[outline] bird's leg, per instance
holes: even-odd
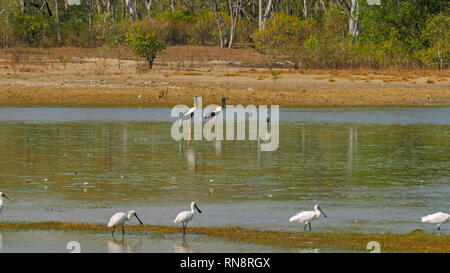
[[[309,231],[311,231],[311,225],[312,224],[308,223],[309,227]]]
[[[305,232],[306,230],[307,224],[305,224],[304,229]]]
[[[186,226],[184,222],[182,222],[183,226],[183,235],[185,235],[185,232]]]
[[[112,236],[114,237],[115,226],[113,226]]]
[[[123,235],[125,235],[124,226],[123,224],[122,226],[122,231]]]
[[[191,119],[189,119],[188,126],[188,149],[190,146],[191,132]]]
[[[208,120],[209,126],[210,126],[209,128],[211,131],[211,129],[213,125],[210,121],[211,121],[212,117],[211,116]]]

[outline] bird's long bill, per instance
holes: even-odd
[[[203,213],[202,212],[197,206],[196,204],[195,207],[199,213]]]
[[[140,223],[142,226],[143,224],[143,223],[139,218],[136,213],[135,216]]]
[[[11,201],[5,194],[1,195],[7,199],[7,200]]]
[[[321,208],[319,208],[319,209],[323,215],[324,217],[328,217],[327,216]]]

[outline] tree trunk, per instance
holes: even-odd
[[[122,21],[125,17],[126,12],[125,9],[125,0],[121,0],[121,10],[122,8],[121,16]]]
[[[232,4],[232,0],[228,0],[230,15],[230,37],[229,42],[227,47],[230,48],[231,48],[232,42],[233,42],[235,26],[235,17],[233,13],[234,13]]]
[[[303,0],[303,13],[305,20],[307,17],[307,4],[306,0]]]
[[[92,21],[92,14],[93,4],[93,0],[89,0],[89,2],[87,2],[89,9],[88,13],[89,29],[89,38],[91,42],[92,39],[93,30]]]
[[[31,5],[31,0],[23,0],[23,9],[24,13],[29,14]]]
[[[59,18],[58,1],[59,0],[55,0],[55,7],[56,13],[57,29],[57,39],[59,43],[61,42],[60,25]]]
[[[149,56],[148,58],[147,56],[148,64],[149,69],[152,69],[153,64],[155,57],[153,56]]]
[[[269,17],[269,13],[270,13],[273,2],[272,0],[269,0],[268,5],[267,3],[266,9],[264,15],[264,16],[262,24],[262,27],[263,29],[267,18]]]
[[[263,23],[262,16],[262,0],[259,0],[259,4],[258,19],[258,26],[261,31],[262,28],[262,21]]]
[[[132,5],[132,1],[130,0],[126,0],[127,5],[130,15],[132,22],[135,22],[136,21],[136,17],[135,12]]]
[[[148,13],[149,16],[151,13],[152,0],[148,0],[147,2],[146,0],[146,6]]]
[[[114,9],[115,11],[114,4],[114,0],[110,0],[111,15],[113,24],[115,23],[115,13]]]
[[[227,41],[228,39],[227,37],[226,26],[224,22],[222,14],[218,13],[217,10],[218,6],[216,0],[207,0],[206,3],[210,8],[212,11],[216,21],[218,28],[219,32],[219,36],[220,46],[222,48],[227,47],[228,43]]]
[[[357,0],[352,0],[351,5],[350,15],[349,22],[349,32],[353,37],[353,42],[356,42],[357,38],[358,39],[360,32],[360,27],[357,14],[358,7],[358,3]]]

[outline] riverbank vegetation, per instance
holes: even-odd
[[[121,47],[128,46],[138,55],[145,56],[150,69],[154,60],[166,46],[183,45],[204,45],[225,48],[254,48],[269,58],[265,66],[271,68],[282,63],[296,69],[372,69],[427,68],[441,71],[448,68],[450,57],[450,2],[446,0],[427,1],[423,0],[381,0],[380,5],[372,5],[378,1],[356,0],[227,0],[146,0],[142,1],[124,0],[83,0],[77,1],[57,0],[0,0],[0,47],[19,49],[25,47],[68,47],[97,48],[101,51],[115,51],[120,67]],[[70,5],[79,1],[81,5]]]

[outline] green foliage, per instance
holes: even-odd
[[[302,47],[302,41],[304,38],[304,32],[300,20],[296,17],[281,13],[276,13],[273,18],[267,21],[264,28],[256,32],[254,36],[255,44],[256,48],[265,54],[269,55],[273,61],[280,57],[286,57],[293,61],[296,65],[297,68],[303,48]]]
[[[422,37],[423,37],[428,45],[428,47],[421,51],[420,54],[421,58],[428,66],[441,69],[441,70],[449,65],[450,53],[450,16],[443,13],[440,13],[435,16],[429,18],[427,21],[426,27]]]
[[[17,40],[30,45],[39,46],[41,41],[45,38],[54,33],[56,29],[56,25],[53,19],[50,17],[41,13],[37,14],[26,14],[21,11],[16,11],[10,18],[11,25],[13,34]]]
[[[270,69],[270,72],[273,78],[276,79],[280,78],[280,73],[281,75],[280,71],[272,69]]]
[[[127,21],[123,21],[118,23],[114,23],[110,20],[106,20],[104,21],[100,21],[96,27],[99,34],[97,38],[104,41],[103,47],[106,49],[111,49],[115,47],[119,46],[125,42],[126,37],[126,33],[129,26]]]
[[[348,6],[349,0],[341,1],[306,1],[308,12],[307,19],[303,13],[303,0],[276,1],[263,29],[258,30],[258,14],[257,5],[244,5],[234,14],[237,18],[233,45],[242,46],[249,42],[254,44],[259,51],[269,56],[272,63],[278,60],[291,60],[297,67],[316,68],[337,68],[363,66],[384,68],[422,66],[444,69],[449,67],[449,24],[450,4],[449,0],[382,0],[380,5],[368,5],[366,0],[358,0],[359,6],[355,16],[360,24],[360,37],[353,37],[348,33],[350,12]],[[5,47],[24,44],[30,46],[42,47],[61,46],[99,46],[102,50],[116,48],[119,56],[119,46],[127,42],[137,55],[146,57],[152,63],[158,52],[168,44],[216,45],[219,39],[219,25],[223,34],[230,29],[230,9],[227,1],[217,1],[217,13],[221,18],[216,18],[207,1],[186,1],[176,0],[174,10],[170,8],[171,0],[154,1],[150,12],[145,8],[145,1],[136,1],[137,22],[131,26],[128,12],[122,1],[115,1],[114,9],[115,19],[113,23],[112,12],[103,1],[81,1],[81,6],[71,6],[59,5],[59,25],[56,16],[55,1],[48,1],[52,16],[48,12],[46,7],[32,6],[26,14],[19,0],[0,0],[0,47]],[[32,1],[38,3],[43,1]]]
[[[126,33],[126,42],[133,52],[137,55],[146,58],[148,62],[149,68],[151,69],[155,58],[157,54],[161,51],[166,48],[166,42],[160,38],[162,34],[158,34],[156,30],[143,29],[141,25],[135,25],[132,30]]]
[[[62,36],[66,43],[70,41],[70,44],[80,44],[87,47],[87,42],[89,39],[89,25],[87,13],[88,13],[88,9],[86,5],[82,5],[80,6],[68,6],[64,13],[61,14],[60,19],[60,24]]]

